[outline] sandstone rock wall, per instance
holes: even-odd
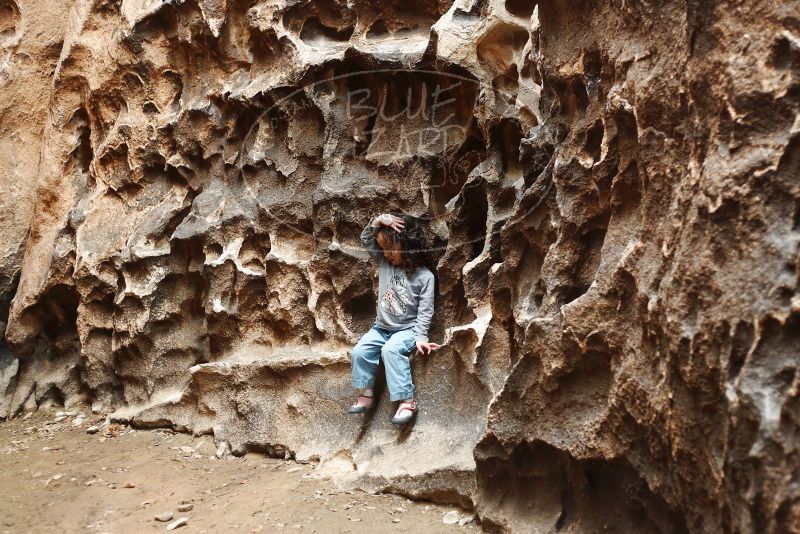
[[[18,363],[6,346],[4,339],[10,304],[19,280],[24,247],[34,209],[39,158],[42,147],[42,132],[48,110],[52,77],[58,61],[64,34],[63,20],[69,8],[69,2],[61,2],[53,6],[42,0],[0,0],[0,395],[5,396],[10,381],[17,371]],[[0,416],[5,417],[6,413],[0,406]]]
[[[467,1],[437,2],[78,0],[70,9],[51,86],[38,163],[36,208],[6,335],[19,363],[3,404],[9,416],[41,404],[86,402],[142,426],[167,425],[213,436],[236,454],[254,449],[316,461],[348,484],[475,506],[486,528],[522,532],[797,532],[800,523],[799,392],[800,315],[798,242],[800,235],[800,3],[796,2]],[[387,422],[393,408],[384,400],[374,416],[356,420],[342,413],[349,402],[349,349],[374,319],[374,271],[357,238],[370,215],[397,207],[427,219],[438,296],[432,336],[447,342],[435,356],[413,362],[422,410],[413,428],[399,433]]]

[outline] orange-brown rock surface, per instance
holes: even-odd
[[[213,435],[221,451],[260,450],[320,463],[347,484],[474,506],[486,528],[513,532],[800,532],[800,19],[800,2],[497,1],[77,0],[56,9],[34,0],[0,0],[1,177],[6,211],[14,213],[0,266],[0,292],[10,306],[0,371],[3,417],[46,404],[86,404],[141,426],[164,426]],[[421,409],[414,426],[399,433],[388,421],[393,409],[384,397],[375,416],[357,420],[344,412],[351,401],[349,349],[375,318],[374,270],[357,237],[371,214],[400,208],[428,220],[438,292],[431,339],[446,343],[433,355],[413,362]]]

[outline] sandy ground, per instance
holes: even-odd
[[[89,414],[82,420],[69,415],[58,417],[55,408],[0,423],[0,530],[5,533],[38,532],[74,532],[121,533],[164,532],[172,522],[186,517],[189,522],[175,530],[182,533],[257,532],[356,533],[390,532],[427,534],[481,532],[475,524],[445,524],[457,515],[465,523],[473,516],[461,509],[422,502],[413,502],[397,495],[377,495],[339,490],[332,481],[318,477],[313,466],[255,455],[217,459],[211,436],[196,437],[164,430],[140,431],[113,424],[89,435],[86,428],[102,424],[102,417]],[[167,512],[172,513],[172,521],[158,522],[154,516]]]

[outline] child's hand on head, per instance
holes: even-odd
[[[424,354],[430,354],[434,350],[440,348],[440,345],[432,342],[425,342],[418,340],[416,341],[417,353]]]
[[[404,222],[402,218],[392,215],[393,214],[383,213],[378,218],[379,224],[392,228],[400,233],[404,227]]]

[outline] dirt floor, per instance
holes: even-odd
[[[189,521],[176,531],[188,533],[245,532],[369,533],[384,532],[436,534],[440,533],[479,532],[470,512],[452,507],[413,501],[394,495],[376,495],[338,490],[332,481],[316,477],[315,467],[253,454],[218,459],[211,436],[194,437],[166,430],[138,431],[119,425],[102,426],[103,418],[84,410],[85,418],[52,409],[0,423],[0,531],[5,533],[32,532],[76,532],[119,533],[162,532],[183,517]],[[172,518],[161,523],[154,517],[165,513]],[[460,519],[462,524],[446,524]]]

